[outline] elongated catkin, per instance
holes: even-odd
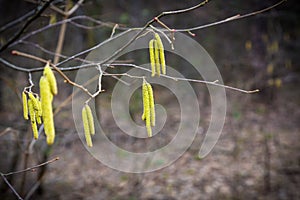
[[[36,117],[34,108],[32,99],[29,99],[28,102],[29,113],[30,117],[31,125],[33,133],[34,138],[37,139],[38,139],[38,131],[36,121]]]
[[[28,106],[30,119],[32,121],[36,120],[35,119],[35,113],[32,101],[31,99],[28,99]]]
[[[150,115],[151,117],[151,125],[154,126],[155,126],[155,113],[154,100],[152,87],[149,82],[148,84],[147,82],[147,87],[149,98]]]
[[[49,65],[49,64],[48,62],[44,68],[43,74],[47,79],[49,82],[50,87],[51,91],[52,94],[55,95],[58,93],[56,79],[54,74],[52,70]]]
[[[41,117],[42,119],[42,107],[41,102],[39,98],[37,98],[38,104],[38,109],[36,113],[36,117],[38,125],[39,124],[43,123],[42,122]]]
[[[90,133],[92,135],[96,134],[95,133],[94,121],[92,112],[90,107],[89,106],[89,105],[84,106],[86,107],[87,114],[89,127]]]
[[[31,100],[34,110],[37,111],[39,110],[39,104],[37,99],[30,91],[29,96],[29,97]]]
[[[152,73],[151,75],[152,77],[155,76],[156,72],[156,68],[155,70],[156,66],[155,58],[154,45],[154,39],[153,39],[149,41],[149,53],[150,57],[151,69]]]
[[[54,143],[55,137],[55,130],[53,117],[52,104],[52,95],[49,83],[46,77],[44,76],[43,75],[40,79],[40,92],[42,111],[42,116],[44,124],[44,128],[47,139],[47,144],[50,145]]]
[[[164,47],[162,41],[158,33],[155,33],[155,38],[156,38],[159,51],[159,57],[161,66],[162,74],[166,74],[166,66],[165,62]]]
[[[23,116],[25,120],[28,120],[29,119],[28,114],[28,105],[27,96],[25,92],[23,90],[22,95],[23,109]]]
[[[146,118],[145,111],[146,109],[145,104],[146,99],[147,101],[146,96],[147,98],[146,94],[147,90],[146,82],[147,81],[143,80],[142,89],[142,93],[143,107],[143,113],[141,119],[144,121]]]
[[[156,72],[159,77],[161,72],[160,65],[160,57],[158,44],[157,40],[154,40],[154,52],[155,58]]]
[[[87,111],[87,107],[85,105],[82,110],[82,117],[84,129],[86,142],[88,147],[92,147],[93,146],[92,142],[90,129],[89,124]]]
[[[144,79],[142,87],[143,96],[144,112],[146,124],[147,134],[148,132],[148,137],[152,137],[151,120],[150,109],[149,94],[147,84],[147,83]]]

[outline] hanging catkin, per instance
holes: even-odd
[[[29,98],[28,103],[29,113],[30,117],[31,125],[33,133],[34,138],[37,139],[38,139],[38,131],[36,121],[35,110],[33,104],[34,104],[31,98],[30,100]]]
[[[57,94],[57,86],[56,79],[52,70],[49,65],[49,62],[48,62],[45,67],[43,73],[43,74],[47,79],[49,82],[50,87],[51,91],[52,94],[55,95]]]
[[[25,92],[23,90],[22,95],[23,109],[23,115],[24,119],[28,120],[29,119],[28,116],[28,107],[27,96]]]
[[[164,47],[160,37],[158,33],[155,33],[155,39],[156,39],[159,52],[160,65],[161,65],[162,74],[166,74],[165,56],[164,53]]]
[[[86,142],[88,147],[92,147],[93,146],[91,136],[90,125],[89,125],[87,106],[84,106],[82,110],[82,117],[84,129]]]
[[[88,122],[89,126],[90,134],[93,135],[95,134],[94,121],[92,112],[90,107],[88,106],[90,105],[86,105],[86,107]]]
[[[149,41],[149,52],[151,67],[152,75],[151,75],[152,77],[155,76],[156,72],[156,68],[155,70],[156,66],[155,56],[154,47],[154,39],[153,39]]]
[[[152,131],[151,126],[155,126],[155,115],[154,100],[152,87],[144,78],[142,87],[143,105],[143,110],[142,120],[145,120],[148,137],[152,137]]]
[[[37,111],[39,110],[39,104],[37,98],[33,95],[34,94],[30,92],[29,95],[29,97],[32,103],[34,110]]]
[[[52,103],[52,95],[50,87],[48,80],[45,76],[42,76],[40,80],[40,92],[42,111],[42,116],[44,124],[44,128],[47,139],[47,144],[50,145],[54,143],[55,135],[55,131],[53,118]]]
[[[152,137],[151,120],[150,109],[149,94],[147,84],[145,80],[143,83],[143,90],[142,88],[143,92],[143,98],[144,110],[144,114],[146,123],[146,127],[148,135],[148,137]]]
[[[152,87],[149,82],[148,84],[147,82],[147,88],[149,96],[149,105],[150,109],[151,123],[152,126],[155,126],[155,113],[154,100]]]
[[[156,72],[159,77],[161,72],[160,65],[160,58],[158,44],[157,40],[154,40],[154,52],[155,58]]]
[[[37,98],[38,104],[38,109],[36,113],[36,120],[38,124],[41,124],[42,122],[41,117],[42,119],[42,109],[41,102],[39,98]]]

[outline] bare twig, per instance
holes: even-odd
[[[244,93],[248,93],[247,94],[259,92],[259,90],[258,89],[252,90],[245,90],[221,84],[218,83],[218,80],[210,81],[206,81],[202,80],[192,79],[177,77],[166,75],[161,74],[161,77],[163,77],[174,80],[175,81],[187,81],[192,82],[201,83],[209,85],[221,87],[232,90]],[[151,70],[132,64],[114,64],[112,65],[119,66],[125,66],[134,67],[148,72],[151,73]],[[133,78],[141,78],[143,77],[133,76],[127,73],[122,73],[120,74],[104,74],[104,76],[119,75],[124,75]]]
[[[199,8],[203,6],[210,1],[208,0],[206,0],[202,2],[192,7],[191,7],[184,9],[179,10],[167,11],[163,12],[159,15],[156,17],[159,18],[166,15],[170,15],[179,14],[191,11]]]
[[[29,17],[35,14],[36,13],[36,9],[30,11],[29,12],[22,16],[6,24],[0,28],[0,33],[10,28],[11,27],[12,27],[28,18]]]
[[[69,10],[67,10],[68,9],[66,5],[66,9],[65,11],[63,11],[52,4],[51,3],[51,8],[61,14],[65,16],[69,16],[73,14],[79,7],[84,1],[85,0],[80,0]]]
[[[178,77],[174,77],[166,75],[162,75],[160,76],[165,77],[173,80],[176,81],[180,80],[181,81],[185,81],[201,83],[220,87],[224,87],[224,88],[250,94],[251,93],[259,92],[259,90],[258,89],[252,90],[245,90],[225,85],[217,83],[216,81],[208,81],[193,79],[182,78]],[[65,80],[65,81],[74,86],[77,87],[85,92],[91,97],[93,97],[93,94],[92,94],[84,87],[72,81],[57,67],[54,64],[50,63],[50,64]],[[109,64],[104,66],[117,66],[132,67],[146,71],[151,72],[150,70],[139,66],[134,64],[127,64],[116,63],[112,64]],[[26,57],[40,61],[44,63],[45,63],[49,62],[41,58],[28,54],[17,51],[14,51],[14,54]],[[126,73],[120,74],[111,74],[103,73],[104,76],[109,76],[126,75]],[[100,63],[95,63],[92,65],[88,65],[89,67],[91,66],[100,65]]]
[[[195,9],[204,6],[207,2],[208,4],[208,0],[206,0],[201,3],[200,3],[195,6],[185,9],[180,10],[163,12],[146,23],[145,26],[140,29],[127,43],[117,50],[111,55],[97,64],[101,65],[111,60],[117,56],[125,49],[137,39],[149,26],[160,18],[164,16],[176,14],[181,13],[188,12]],[[84,51],[84,53],[80,53],[75,56],[76,57],[90,51],[90,50],[96,48],[94,47],[93,47],[87,51]],[[58,64],[58,65],[62,64],[62,62]],[[66,61],[67,60],[63,61],[66,62]]]
[[[50,160],[35,166],[27,168],[23,170],[16,171],[7,173],[4,173],[0,172],[0,174],[2,178],[11,190],[19,200],[23,200],[23,199],[17,192],[14,188],[9,182],[6,177],[7,176],[8,176],[12,175],[26,172],[31,171],[37,170],[36,169],[44,166],[54,162],[60,159],[58,158],[60,157],[56,157],[56,158]]]
[[[111,33],[110,38],[112,38],[115,32],[115,30],[120,26],[117,24],[115,24],[113,28]]]
[[[43,13],[53,0],[48,0],[50,1],[46,1],[43,5],[40,5],[37,9],[37,11],[35,15],[26,21],[22,28],[14,35],[9,39],[7,43],[0,47],[0,52],[1,52],[7,48],[8,48],[10,44],[11,44],[18,39],[28,26]]]
[[[15,195],[19,200],[23,200],[23,199],[14,188],[9,182],[3,173],[0,172],[0,174],[2,178],[4,181]]]
[[[15,55],[17,55],[25,57],[39,61],[43,63],[49,63],[51,67],[52,67],[64,78],[65,82],[66,82],[76,87],[77,87],[85,92],[91,97],[92,97],[92,94],[84,87],[83,86],[76,83],[72,81],[55,65],[47,60],[41,58],[30,54],[25,53],[18,51],[13,51],[12,53]]]
[[[109,27],[113,27],[115,25],[111,23],[105,23],[101,21],[88,16],[74,16],[74,17],[54,23],[55,24],[50,24],[41,28],[31,32],[22,37],[18,40],[9,45],[8,47],[11,47],[21,42],[22,41],[27,39],[32,36],[47,30],[54,27],[58,26],[64,23],[69,23],[73,21],[82,19],[90,21],[103,26]],[[127,30],[129,29],[119,27],[118,29],[123,30]],[[79,25],[78,27],[80,27]]]
[[[6,173],[2,173],[3,176],[8,176],[16,174],[23,173],[29,171],[34,171],[36,169],[45,165],[47,165],[56,161],[59,160],[59,157],[55,157],[57,158],[54,158],[50,160],[35,166],[31,167],[21,170],[13,172]]]
[[[242,15],[238,14],[227,18],[226,19],[211,23],[199,26],[193,28],[179,29],[175,29],[175,31],[180,32],[186,32],[203,29],[206,28],[221,24],[235,20],[236,20],[252,16],[263,13],[264,12],[268,11],[280,5],[286,1],[288,0],[283,0],[273,5],[263,9],[246,14]]]

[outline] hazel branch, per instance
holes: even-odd
[[[163,77],[174,80],[175,81],[183,81],[194,82],[199,83],[206,84],[214,86],[221,87],[232,90],[240,92],[249,94],[259,92],[259,90],[258,89],[250,90],[245,90],[221,84],[218,83],[218,80],[212,81],[208,81],[195,79],[191,79],[178,77],[174,77],[167,75],[161,74],[161,77]],[[150,73],[151,73],[151,70],[132,64],[114,64],[112,65],[119,66],[125,66],[132,67],[146,71]],[[124,75],[133,78],[142,78],[144,77],[134,76],[133,76],[127,73],[123,73],[119,74],[104,74],[108,76],[117,75]]]
[[[263,9],[246,14],[242,15],[238,14],[227,18],[226,19],[211,23],[195,27],[191,28],[181,29],[175,29],[175,31],[180,32],[188,32],[202,29],[214,26],[228,22],[236,20],[245,18],[256,15],[266,12],[280,5],[286,1],[288,0],[282,0],[277,3],[273,5]]]
[[[46,1],[43,5],[40,5],[37,9],[37,11],[34,16],[33,16],[27,20],[20,30],[9,39],[7,43],[0,47],[0,52],[1,52],[8,48],[10,45],[11,44],[18,39],[28,26],[42,14],[50,4],[53,0],[48,0],[50,1]]]
[[[34,171],[38,168],[43,167],[41,166],[47,165],[54,162],[59,160],[61,158],[58,157],[54,158],[50,160],[45,162],[38,165],[36,165],[22,170],[6,173],[0,173],[4,176],[8,176],[12,175],[26,172],[30,171]]]
[[[0,175],[4,181],[15,195],[19,200],[23,200],[23,199],[14,188],[9,182],[3,173],[0,173]]]
[[[47,60],[41,58],[33,55],[17,51],[16,51],[11,52],[15,55],[17,55],[25,57],[42,62],[43,63],[47,63],[49,62],[50,66],[54,69],[62,76],[65,81],[66,82],[76,87],[77,87],[85,92],[91,97],[92,97],[92,94],[84,87],[83,86],[76,83],[72,81],[57,67],[52,63]]]

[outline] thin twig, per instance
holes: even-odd
[[[43,5],[38,7],[37,10],[38,10],[36,14],[33,17],[26,21],[22,28],[14,35],[9,39],[7,43],[0,47],[0,52],[1,52],[7,48],[8,48],[10,44],[11,44],[18,39],[28,26],[43,13],[53,0],[48,0],[50,1],[46,1]]]
[[[113,28],[111,33],[110,38],[112,38],[115,32],[115,30],[120,26],[117,24],[115,24]]]
[[[259,92],[259,90],[258,89],[252,90],[245,90],[217,83],[216,81],[208,81],[193,79],[182,78],[178,77],[174,77],[166,75],[162,75],[160,76],[165,77],[173,80],[176,81],[180,80],[181,81],[185,81],[201,83],[216,86],[221,87],[232,90],[238,91],[243,93],[247,93],[247,94]],[[50,64],[65,80],[65,81],[74,86],[79,88],[85,92],[91,97],[93,97],[93,95],[84,87],[72,81],[57,67],[54,64],[50,63]],[[134,64],[127,64],[113,63],[115,64],[110,64],[104,65],[108,67],[111,66],[123,66],[132,67],[146,71],[151,72],[150,70],[139,66]],[[46,63],[49,62],[41,58],[28,54],[17,51],[14,51],[14,54],[19,55],[33,59]],[[105,73],[102,75],[109,76],[107,75],[113,76],[122,75],[126,75],[125,73],[123,74],[109,74]],[[97,63],[98,66],[101,63]],[[90,66],[95,66],[95,64],[94,64]]]
[[[78,84],[72,81],[58,68],[53,64],[51,63],[49,64],[64,78],[66,82],[76,87],[77,87],[85,92],[91,97],[93,96],[86,88],[81,85]]]
[[[63,11],[55,6],[56,5],[51,4],[51,9],[52,9],[61,14],[64,16],[69,16],[73,14],[79,7],[84,1],[85,0],[79,0],[69,11],[67,10]],[[67,9],[67,6],[66,7]]]
[[[114,24],[110,23],[106,23],[88,16],[74,16],[74,17],[64,20],[51,24],[48,25],[36,30],[31,32],[24,36],[19,40],[14,42],[8,46],[11,47],[21,42],[22,41],[27,39],[32,36],[47,30],[54,27],[58,26],[64,23],[69,23],[73,21],[82,19],[94,22],[95,23],[103,26],[110,27],[110,28],[114,26]],[[117,29],[124,30],[128,30],[128,29],[120,27]]]
[[[52,67],[64,78],[65,82],[66,82],[76,87],[77,87],[85,92],[91,97],[92,97],[92,94],[84,87],[83,86],[76,83],[72,81],[55,65],[47,60],[41,58],[33,55],[14,50],[12,53],[15,55],[17,55],[25,57],[39,61],[43,63],[49,63],[51,67]]]
[[[19,23],[23,21],[29,17],[30,17],[35,14],[37,9],[34,9],[30,11],[24,15],[6,24],[0,28],[0,33],[8,29],[13,26],[14,26]]]
[[[31,167],[21,170],[13,172],[6,173],[2,173],[3,176],[8,176],[16,174],[23,173],[29,171],[33,171],[37,168],[41,167],[45,165],[47,165],[56,161],[60,159],[61,158],[57,157],[55,158],[50,160],[35,166]]]
[[[223,20],[207,24],[191,28],[181,29],[175,29],[176,32],[186,32],[203,29],[209,27],[210,27],[221,24],[235,20],[236,20],[252,16],[263,13],[264,12],[268,11],[280,5],[286,1],[288,0],[283,0],[269,7],[256,11],[246,14],[242,15],[238,14],[231,17],[229,17]]]
[[[0,173],[0,174],[2,178],[11,190],[19,200],[23,200],[23,199],[17,192],[14,188],[9,182],[3,173]]]
[[[0,172],[0,174],[3,179],[12,191],[17,197],[19,200],[23,200],[23,198],[21,198],[19,194],[18,194],[14,188],[9,182],[6,177],[7,176],[13,175],[16,174],[23,173],[29,171],[33,171],[38,168],[43,167],[56,161],[59,160],[59,157],[57,157],[55,158],[50,160],[35,166],[27,168],[26,169],[13,172],[5,173],[7,174],[3,173]],[[40,185],[40,181],[40,180],[36,183],[39,183],[38,185]],[[26,198],[28,195],[27,193]],[[32,191],[32,190],[33,189],[29,190]]]
[[[197,9],[203,6],[209,2],[209,0],[206,0],[202,2],[192,7],[191,7],[184,9],[179,10],[167,11],[163,12],[159,15],[156,17],[159,18],[163,16],[170,15],[179,14],[192,11],[193,10]]]
[[[111,60],[117,56],[125,49],[137,39],[149,26],[160,18],[164,16],[170,15],[187,12],[193,10],[202,6],[209,2],[206,0],[201,3],[196,5],[196,6],[185,9],[175,11],[171,11],[163,12],[146,23],[145,26],[140,29],[127,43],[117,50],[111,55],[97,64],[101,65]],[[76,57],[83,54],[80,53],[75,55],[77,56]],[[58,63],[58,65],[62,64],[62,62],[60,63]],[[94,47],[90,48],[92,49],[96,48]],[[85,52],[89,52],[90,50],[89,48],[89,51],[85,51]]]
[[[67,59],[68,57],[68,56],[61,54],[59,54],[44,48],[45,47],[40,46],[39,44],[27,41],[21,41],[20,43],[32,46],[39,49],[40,50],[50,55],[55,56],[59,56],[61,58]],[[76,60],[86,63],[90,63],[92,62],[81,58],[74,58],[74,60]]]
[[[252,90],[245,90],[237,88],[230,86],[225,85],[217,83],[219,81],[217,80],[211,81],[207,81],[203,80],[193,79],[177,77],[166,75],[161,74],[161,77],[163,77],[174,80],[175,81],[184,81],[200,83],[206,84],[214,86],[222,87],[228,89],[238,91],[243,93],[247,93],[247,94],[259,92],[259,90],[258,89]],[[114,64],[112,65],[119,66],[124,66],[135,67],[135,68],[150,72],[151,72],[151,70],[132,64]],[[124,75],[129,77],[138,78],[142,78],[130,75],[126,73],[121,73],[123,74],[103,74],[106,75]]]

